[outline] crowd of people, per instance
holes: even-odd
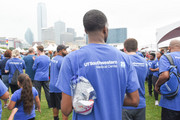
[[[41,111],[41,107],[40,103],[41,99],[41,88],[43,87],[48,106],[48,107],[52,109],[54,120],[59,120],[59,110],[61,109],[63,120],[68,120],[68,117],[73,110],[73,120],[146,120],[145,80],[147,79],[148,85],[149,96],[152,96],[152,92],[154,88],[155,104],[162,107],[162,111],[161,120],[178,120],[180,117],[180,93],[178,91],[176,96],[171,99],[168,99],[162,95],[159,103],[157,95],[161,93],[160,88],[169,78],[170,74],[169,69],[171,65],[170,63],[164,55],[164,52],[150,53],[146,58],[138,52],[138,41],[133,38],[125,39],[123,52],[109,45],[105,44],[108,36],[108,24],[106,16],[100,10],[90,10],[84,15],[83,22],[85,31],[88,35],[88,45],[81,48],[70,53],[66,52],[67,46],[58,44],[57,51],[49,52],[50,56],[46,56],[43,45],[37,46],[37,52],[33,48],[29,48],[27,56],[21,57],[21,56],[18,50],[6,50],[4,53],[4,57],[0,63],[1,74],[2,80],[0,80],[0,97],[4,102],[4,108],[7,108],[12,111],[9,120],[35,120],[35,110]],[[180,72],[180,40],[172,40],[169,46],[169,55],[171,55],[175,65]],[[89,82],[93,89],[84,90],[85,86],[77,86],[87,92],[80,94],[78,90],[72,92],[72,81],[77,79],[77,82],[73,84],[77,84],[82,82],[80,78],[82,76]],[[10,98],[8,90],[10,87],[12,95]],[[85,99],[81,99],[89,93],[89,97]],[[93,100],[89,98],[93,95],[97,96]],[[80,105],[76,109],[75,105],[78,101]],[[75,102],[74,92],[78,95]],[[79,109],[83,110],[85,105],[86,107],[85,111],[78,111]],[[2,111],[2,106],[0,109],[0,118]],[[88,106],[88,102],[94,103]],[[89,92],[95,90],[93,93]],[[85,115],[84,113],[89,113]]]

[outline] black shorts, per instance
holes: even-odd
[[[61,105],[62,93],[50,93],[50,99],[52,108],[54,108],[61,109]]]

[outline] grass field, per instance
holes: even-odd
[[[145,83],[146,93],[146,105],[147,103],[146,112],[146,120],[160,120],[161,116],[161,110],[159,106],[155,106],[154,104],[155,102],[154,97],[150,97],[148,94],[147,89],[148,91],[147,86],[147,82]],[[47,105],[47,101],[46,103],[44,92],[42,91],[41,109],[42,113],[41,114],[37,112],[36,113],[36,120],[53,120],[52,109],[49,109]],[[7,110],[8,109],[3,109],[2,116],[2,120],[7,120],[9,116],[11,111]],[[69,117],[69,120],[71,120],[72,116],[72,113]],[[60,116],[60,120],[62,120],[62,119]],[[3,105],[3,100],[2,103]],[[61,116],[60,114],[58,115]]]

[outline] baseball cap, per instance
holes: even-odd
[[[68,47],[69,46],[62,45],[58,45],[57,50],[58,53],[59,51],[65,49],[65,51]]]

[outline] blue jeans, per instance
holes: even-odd
[[[8,78],[9,80],[9,75],[2,75],[2,80],[4,84],[5,84],[8,89],[9,89],[9,82]]]

